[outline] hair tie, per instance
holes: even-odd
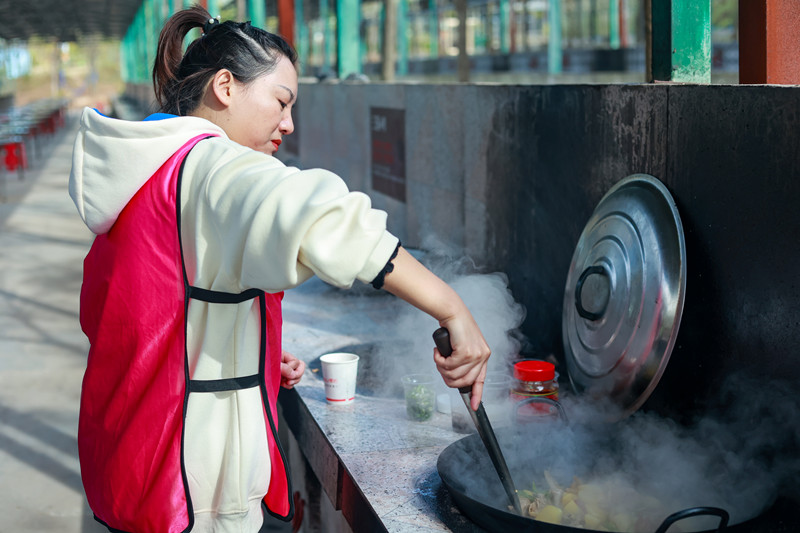
[[[203,31],[204,35],[209,33],[213,27],[214,27],[220,24],[220,16],[215,17],[217,18],[210,18],[204,23],[203,27]]]

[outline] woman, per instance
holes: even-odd
[[[85,109],[74,151],[70,193],[84,221],[97,236],[84,264],[80,321],[91,345],[81,398],[79,449],[84,487],[96,518],[113,530],[142,532],[215,531],[258,531],[263,522],[262,501],[272,515],[288,520],[293,512],[285,460],[276,436],[276,402],[279,385],[290,388],[300,380],[305,364],[281,349],[281,293],[315,275],[338,287],[349,288],[356,279],[383,288],[433,316],[450,331],[454,352],[447,360],[434,350],[434,361],[450,387],[473,386],[473,408],[480,400],[489,350],[471,314],[454,291],[411,257],[385,228],[385,213],[372,209],[367,195],[349,192],[341,179],[327,171],[289,169],[272,156],[293,129],[291,113],[298,91],[295,53],[283,39],[246,23],[218,22],[199,6],[174,14],[161,33],[152,77],[162,112],[140,122],[117,121]],[[181,54],[185,34],[198,27],[204,32]]]

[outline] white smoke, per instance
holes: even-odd
[[[519,328],[525,317],[525,308],[515,300],[508,286],[508,277],[503,273],[478,273],[474,263],[467,257],[454,258],[441,251],[436,253],[415,254],[426,267],[446,282],[457,292],[472,314],[492,351],[488,367],[490,371],[508,371],[510,360],[518,357],[521,336]],[[411,355],[406,366],[409,371],[427,370],[434,373],[432,334],[439,326],[434,318],[402,302],[397,306],[398,313],[393,336],[407,340],[412,344]],[[442,245],[425,241],[433,250],[442,250]]]

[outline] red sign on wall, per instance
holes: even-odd
[[[372,188],[377,191],[403,202],[406,198],[404,109],[397,109],[371,107],[370,112]]]

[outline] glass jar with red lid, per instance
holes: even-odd
[[[556,413],[556,408],[548,401],[558,401],[559,386],[555,369],[555,365],[546,361],[531,359],[517,361],[513,366],[513,380],[511,392],[512,401],[525,402],[526,406],[520,405],[517,411],[517,418],[521,421],[528,416],[532,415],[537,417],[551,415]]]

